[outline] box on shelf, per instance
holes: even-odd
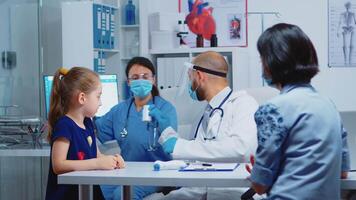
[[[184,21],[185,17],[185,14],[183,13],[171,13],[155,12],[157,13],[153,13],[149,16],[150,26],[150,30],[153,31],[176,31],[176,29],[178,25],[178,21],[180,20]]]
[[[159,50],[162,49],[171,49],[178,48],[179,46],[179,39],[176,34],[178,33],[171,31],[151,31],[150,35],[151,37],[151,49]]]

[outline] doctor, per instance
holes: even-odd
[[[172,104],[160,97],[157,87],[155,85],[155,69],[152,63],[149,59],[142,57],[133,57],[128,63],[125,71],[128,80],[128,84],[133,97],[126,100],[113,107],[110,111],[100,118],[95,121],[98,132],[98,139],[102,142],[116,139],[121,149],[121,154],[125,161],[152,161],[161,160],[166,161],[171,159],[171,156],[163,151],[161,145],[149,142],[152,137],[154,129],[156,129],[158,135],[161,129],[153,123],[142,122],[142,109],[144,105],[148,104],[155,107],[157,111],[167,114],[169,120],[172,124],[173,129],[177,129],[177,116],[176,111]],[[162,189],[158,187],[142,186],[135,186],[133,189],[133,199],[137,200],[141,199],[150,194]],[[121,199],[121,186],[101,186],[105,199]]]
[[[151,110],[150,114],[157,119],[160,126],[164,130],[159,138],[159,142],[162,146],[164,151],[172,155],[173,159],[194,160],[220,162],[247,162],[250,155],[254,153],[257,145],[256,126],[254,119],[254,114],[258,107],[257,102],[244,91],[233,91],[228,85],[227,75],[228,71],[228,65],[223,56],[215,52],[210,51],[198,55],[194,60],[189,73],[190,84],[189,91],[191,98],[198,101],[202,101],[206,100],[208,103],[204,113],[191,136],[192,140],[187,140],[179,137],[177,132],[171,126],[167,115],[154,109]],[[166,199],[200,199],[207,195],[206,190],[201,188],[182,188],[168,194]]]

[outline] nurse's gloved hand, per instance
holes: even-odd
[[[172,137],[167,140],[167,141],[162,144],[163,150],[165,153],[169,154],[173,153],[174,149],[175,146],[177,141],[177,137]]]
[[[169,118],[165,113],[161,112],[161,110],[154,105],[150,105],[149,108],[149,115],[157,120],[159,127],[161,131],[165,130],[167,127],[171,126],[170,123],[171,123]]]

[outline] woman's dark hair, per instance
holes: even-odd
[[[298,26],[284,23],[280,23],[269,28],[258,38],[257,46],[264,67],[268,67],[271,74],[272,83],[279,83],[283,85],[294,83],[309,83],[311,79],[319,72],[317,55],[314,47],[311,41],[308,37]]]
[[[125,73],[127,78],[130,70],[134,65],[139,65],[144,67],[148,69],[152,72],[153,76],[156,76],[156,73],[155,68],[153,64],[148,58],[142,57],[133,57],[128,63],[126,67]],[[159,92],[157,86],[154,84],[153,83],[153,87],[151,92],[152,96],[159,96]]]

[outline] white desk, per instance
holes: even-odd
[[[348,190],[356,190],[356,172],[349,172],[348,177],[347,179],[343,179],[341,182],[341,189]]]
[[[133,185],[158,186],[182,186],[193,187],[191,186],[200,187],[250,187],[250,182],[246,178],[248,174],[245,169],[244,164],[240,165],[237,169],[231,172],[179,172],[175,170],[153,171],[152,163],[148,162],[126,162],[126,168],[117,170],[105,170],[83,171],[79,171],[67,173],[58,176],[58,184],[79,184],[79,195],[80,199],[83,199],[84,190],[87,191],[91,191],[91,185],[124,185],[123,194],[123,199],[130,199],[130,186]],[[348,179],[342,180],[341,187],[343,189],[356,189],[356,172],[351,172]],[[87,197],[87,198],[91,199],[91,196]]]
[[[212,187],[249,187],[250,183],[246,180],[247,172],[245,172],[244,166],[240,167],[240,166],[235,170],[231,172],[179,172],[175,170],[153,171],[152,162],[126,162],[126,169],[110,170],[78,171],[63,174],[58,176],[58,184],[79,184],[79,195],[80,199],[83,198],[83,190],[91,191],[89,185],[124,185],[123,196],[124,199],[130,199],[130,186],[133,185],[160,186],[188,186],[203,187],[207,186]]]

